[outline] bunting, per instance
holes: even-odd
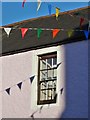
[[[10,94],[10,88],[8,88],[5,90],[8,94],[9,96]]]
[[[39,28],[37,30],[37,35],[38,39],[39,39],[42,32],[42,30],[43,29]]]
[[[30,78],[30,82],[32,83],[35,77],[35,75],[31,77]]]
[[[61,62],[57,64],[57,69],[59,66],[59,64],[60,66],[62,62]]]
[[[89,35],[90,31],[84,30],[84,33],[87,40],[88,40]]]
[[[81,28],[84,21],[84,18],[80,18],[80,26]]]
[[[51,15],[51,10],[52,8],[51,4],[48,4],[49,15]]]
[[[39,112],[40,114],[41,112],[41,111],[43,108],[43,106],[41,106]]]
[[[17,85],[21,91],[22,83],[22,82],[18,83]]]
[[[23,39],[25,35],[28,30],[28,28],[21,28],[22,37]]]
[[[48,30],[52,31],[52,35],[54,39],[55,38],[59,31],[63,31],[67,32],[69,39],[75,31],[78,32],[78,31],[83,32],[84,32],[84,33],[86,37],[86,39],[89,35],[89,28],[88,26],[88,30],[74,29],[76,30],[72,29],[61,29],[63,28],[58,29],[54,29],[50,28],[52,29],[46,28],[16,28],[21,30],[22,38],[23,39],[24,38],[27,31],[30,30],[37,30],[37,35],[38,39],[39,39],[43,30],[46,31],[44,30]],[[9,38],[9,35],[12,29],[17,29],[15,28],[8,28],[0,27],[5,29],[4,30],[7,34]],[[89,25],[90,27],[90,24]]]
[[[63,88],[61,88],[60,92],[61,90],[61,95],[63,92]]]
[[[57,97],[60,91],[61,96],[62,95],[64,88],[62,88],[56,93],[55,94],[54,99],[57,100]]]
[[[58,8],[56,8],[56,20],[58,20],[59,12],[60,9]]]
[[[0,92],[5,92],[3,91],[7,92],[8,95],[10,95],[10,91],[12,87],[19,86],[17,87],[21,90],[23,82],[27,81],[25,80],[30,80],[31,84],[32,83],[35,77],[35,75],[32,76],[28,78],[29,79],[23,80],[24,81],[17,83],[19,84],[15,84],[10,87],[6,88],[8,89],[2,90]]]
[[[68,37],[70,38],[72,36],[73,32],[73,30],[71,29],[69,30],[68,31]]]
[[[22,5],[23,8],[24,6],[24,5],[26,1],[27,0],[23,0]]]
[[[41,0],[37,0],[38,4],[37,11],[40,9],[41,5]]]
[[[12,28],[4,28],[4,30],[8,36],[9,36],[11,29]]]
[[[53,29],[52,33],[53,31],[53,38],[55,38],[55,37],[58,33],[60,30],[61,29]]]

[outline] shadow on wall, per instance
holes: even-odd
[[[65,45],[65,68],[66,72],[65,70],[66,76],[65,80],[66,84],[65,82],[66,87],[65,90],[66,94],[65,109],[62,115],[62,116],[59,117],[64,118],[88,118],[88,53],[87,55],[88,49],[88,43],[89,45],[88,41],[82,41],[84,42],[79,42],[71,44],[69,44]]]

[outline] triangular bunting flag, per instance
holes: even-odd
[[[72,28],[71,30],[68,30],[68,37],[70,38],[72,36],[73,32]]]
[[[81,27],[84,21],[84,18],[80,18],[80,27]]]
[[[57,69],[58,68],[61,63],[58,63],[57,65]]]
[[[23,0],[22,5],[23,8],[24,6],[24,5],[26,1],[27,0]]]
[[[57,8],[56,8],[56,18],[58,21],[59,11],[61,9]]]
[[[35,75],[31,77],[30,78],[30,82],[32,83],[35,77]]]
[[[51,10],[52,8],[51,4],[48,4],[49,15],[51,15]]]
[[[9,36],[11,29],[12,28],[4,28],[4,30],[7,34]]]
[[[10,94],[10,88],[8,88],[5,90],[8,94],[9,96]]]
[[[41,4],[41,0],[37,0],[38,4],[37,11],[40,9]]]
[[[87,40],[88,40],[89,33],[90,31],[88,31],[84,30],[84,33]]]
[[[53,31],[53,38],[55,38],[55,37],[58,33],[60,30],[58,29],[53,29],[52,33]]]
[[[21,91],[22,82],[18,83],[17,85]]]
[[[41,112],[41,111],[43,108],[43,106],[41,106],[39,112],[40,114]]]
[[[28,28],[21,28],[22,37],[23,39],[25,35],[28,30]]]
[[[42,32],[42,30],[43,29],[39,28],[37,30],[37,35],[38,39],[39,39]]]
[[[63,92],[63,88],[60,90],[62,95]]]

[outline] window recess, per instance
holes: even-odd
[[[57,73],[57,66],[56,68],[57,64],[57,52],[53,52],[55,53],[46,54],[38,56],[38,98],[37,103],[38,105],[43,104],[47,104],[56,103],[56,96],[55,98],[56,93],[56,89]]]

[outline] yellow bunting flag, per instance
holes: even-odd
[[[59,14],[59,10],[61,9],[57,8],[56,9],[56,19],[58,19]]]
[[[58,33],[60,30],[59,29],[55,29],[51,32],[53,32],[53,38],[55,38],[55,37]]]
[[[73,32],[72,28],[71,30],[68,30],[68,37],[70,38],[72,36]]]

